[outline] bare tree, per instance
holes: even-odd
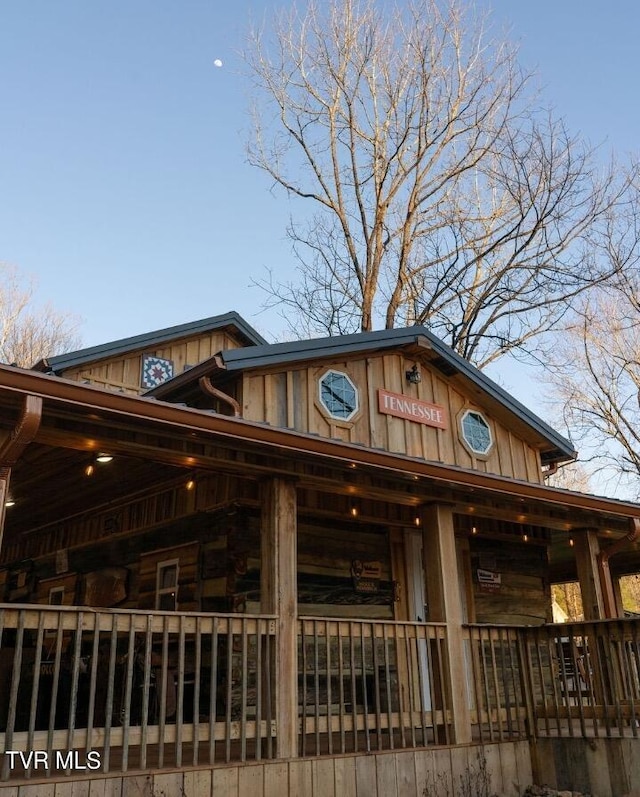
[[[533,348],[540,335],[555,326],[579,294],[611,276],[611,264],[594,257],[592,240],[626,188],[627,180],[614,180],[612,167],[599,174],[589,148],[570,136],[562,122],[538,108],[512,46],[485,34],[484,21],[459,0],[414,0],[400,6],[368,0],[310,0],[304,10],[280,14],[272,30],[254,34],[247,57],[256,85],[255,132],[248,159],[295,199],[306,200],[314,212],[299,222],[291,221],[289,232],[299,264],[297,279],[283,284],[273,273],[263,284],[273,304],[282,304],[293,328],[304,333],[342,333],[417,323],[426,324],[463,355],[482,367],[506,352]]]
[[[79,338],[77,332],[79,321],[75,316],[58,312],[49,304],[38,307],[33,305],[33,284],[22,278],[18,270],[13,266],[0,263],[0,362],[29,367],[41,358],[73,349],[79,345]]]
[[[553,370],[548,378],[554,386],[557,399],[562,408],[566,425],[581,449],[581,459],[624,483],[633,485],[636,493],[640,495],[640,281],[638,243],[638,228],[633,234],[636,240],[635,250],[629,250],[626,259],[635,259],[635,268],[627,268],[617,285],[592,295],[558,341],[551,364]]]

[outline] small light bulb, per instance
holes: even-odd
[[[94,471],[94,464],[90,464],[86,466],[85,471],[84,471],[86,476],[89,477],[93,475]]]
[[[194,489],[195,487],[195,482],[192,478],[186,482],[185,486],[186,490],[190,491]]]
[[[354,517],[355,517],[358,515],[358,511],[357,507],[353,506],[352,506],[350,510],[351,515]]]
[[[104,464],[112,461],[113,460],[113,456],[105,452],[102,452],[97,455],[96,460],[98,462]]]

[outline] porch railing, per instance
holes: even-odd
[[[465,629],[464,649],[466,658],[467,686],[474,737],[483,742],[504,741],[525,738],[528,732],[527,694],[525,688],[526,663],[522,659],[521,635],[522,629],[518,627],[471,625]]]
[[[29,777],[38,761],[27,758],[30,751],[41,751],[41,775],[86,765],[104,772],[267,758],[275,755],[275,728],[273,706],[273,666],[275,621],[267,616],[154,613],[23,606],[0,608],[0,731],[0,749],[16,753],[3,756],[3,780],[16,772]],[[69,759],[68,751],[79,751]]]
[[[0,747],[4,752],[2,778],[60,774],[85,766],[104,773],[274,758],[277,754],[276,691],[295,686],[276,682],[276,621],[272,616],[192,614],[8,605],[0,606]],[[298,717],[299,755],[304,756],[410,748],[455,743],[452,690],[468,700],[473,740],[502,741],[543,736],[637,737],[640,733],[640,620],[617,620],[523,628],[475,625],[462,628],[465,682],[451,684],[446,624],[316,618],[298,618]],[[35,750],[47,759],[44,772],[29,755]]]
[[[298,665],[299,669],[299,710],[301,718],[300,752],[301,756],[401,748],[451,743],[450,692],[446,677],[446,628],[445,624],[304,618],[299,621]]]
[[[580,623],[558,624],[520,630],[527,675],[526,688],[530,696],[532,720],[531,732],[540,736],[587,736],[604,737],[639,736],[640,730],[640,620],[623,619]]]

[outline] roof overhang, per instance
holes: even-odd
[[[345,480],[335,474],[357,472],[383,478],[390,484],[405,483],[414,503],[431,500],[427,485],[454,491],[464,501],[464,496],[480,495],[492,500],[533,505],[544,511],[560,513],[568,530],[575,523],[584,525],[591,515],[610,520],[616,530],[626,529],[628,518],[640,516],[640,506],[634,503],[574,492],[387,452],[195,409],[174,405],[148,398],[115,393],[88,385],[6,366],[0,366],[0,408],[8,428],[18,414],[25,396],[38,396],[43,400],[43,419],[35,440],[49,445],[65,446],[82,451],[95,451],[106,442],[122,453],[182,467],[218,468],[256,476],[277,473],[287,474],[302,481],[326,468],[327,488],[343,489]]]

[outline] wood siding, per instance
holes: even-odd
[[[183,795],[189,797],[305,797],[421,797],[432,794],[454,794],[461,783],[478,773],[479,761],[484,757],[489,780],[488,793],[511,797],[519,796],[532,782],[531,758],[528,741],[490,745],[380,753],[321,758],[310,760],[277,761],[236,766],[224,766],[165,773],[153,772],[125,776],[84,778],[76,775],[62,780],[51,779],[0,787],[0,797],[69,797],[76,794],[91,797],[114,797],[122,795]]]
[[[141,386],[141,376],[142,358],[145,354],[173,361],[174,376],[181,374],[187,366],[193,366],[223,350],[239,348],[243,345],[238,339],[228,332],[221,330],[215,330],[206,334],[188,337],[166,342],[157,346],[119,354],[113,357],[90,363],[82,367],[68,369],[62,374],[66,378],[131,394],[139,394],[145,391]]]
[[[361,359],[317,363],[289,370],[252,372],[244,375],[242,386],[243,417],[248,420],[263,421],[279,426],[430,460],[534,482],[542,482],[540,455],[533,441],[527,441],[510,430],[511,419],[504,413],[493,413],[479,403],[478,389],[473,395],[458,382],[443,375],[426,363],[420,363],[421,383],[407,384],[405,374],[417,360],[398,354],[388,354]],[[350,421],[337,420],[330,417],[319,401],[319,379],[330,369],[346,373],[358,388],[359,409]],[[417,399],[444,407],[448,415],[447,429],[440,429],[378,412],[378,392],[380,388],[402,395],[409,399]],[[490,424],[494,443],[486,458],[472,456],[461,442],[459,430],[460,417],[465,409],[479,410]]]

